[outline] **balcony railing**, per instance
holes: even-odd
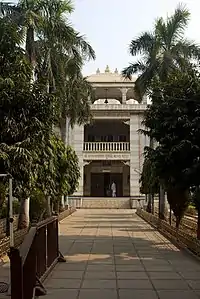
[[[84,142],[84,151],[89,152],[129,152],[130,150],[130,143],[128,142]]]

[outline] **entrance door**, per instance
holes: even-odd
[[[115,182],[116,186],[116,196],[118,197],[122,197],[123,195],[123,174],[119,173],[92,173],[91,176],[91,196],[94,197],[112,197],[111,186],[112,182]]]
[[[91,196],[94,197],[104,197],[104,174],[102,173],[91,173]]]
[[[103,174],[104,176],[104,196],[107,197],[111,197],[111,174],[109,173],[105,173]]]

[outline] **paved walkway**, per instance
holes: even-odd
[[[195,299],[200,298],[200,263],[194,258],[187,253],[179,250],[166,239],[137,216],[135,215],[133,210],[79,210],[68,218],[64,219],[60,225],[60,247],[68,262],[58,264],[46,282],[48,293],[45,299],[100,299],[98,298],[109,299]]]

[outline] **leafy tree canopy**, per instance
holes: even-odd
[[[152,158],[157,168],[157,174],[160,178],[164,179],[166,184],[183,186],[187,188],[193,183],[199,170],[199,165],[198,160],[200,156],[200,129],[199,125],[200,117],[200,83],[198,73],[194,72],[187,74],[178,72],[174,72],[169,77],[167,81],[162,83],[156,82],[152,92],[152,101],[153,103],[145,113],[144,125],[149,129],[143,132],[155,139],[159,144],[157,148],[152,153]]]
[[[152,80],[156,78],[164,82],[168,75],[175,69],[185,72],[191,68],[191,61],[199,63],[200,55],[200,47],[192,41],[185,38],[184,33],[190,20],[190,13],[186,7],[180,4],[175,10],[173,14],[165,19],[159,17],[155,23],[152,32],[146,32],[142,33],[136,38],[131,41],[129,48],[130,54],[135,57],[139,55],[139,59],[131,64],[123,70],[122,74],[126,77],[130,78],[134,73],[139,75],[135,83],[135,87],[141,99],[143,94],[147,91],[151,89]]]

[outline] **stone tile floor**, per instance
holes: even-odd
[[[137,216],[133,210],[110,210],[79,210],[71,216],[63,220],[60,224],[60,248],[65,257],[68,262],[58,264],[48,278],[45,283],[48,293],[45,299],[97,299],[101,298],[106,299],[176,299],[180,297],[182,299],[196,299],[200,298],[200,262],[185,252],[178,249],[159,233]]]

